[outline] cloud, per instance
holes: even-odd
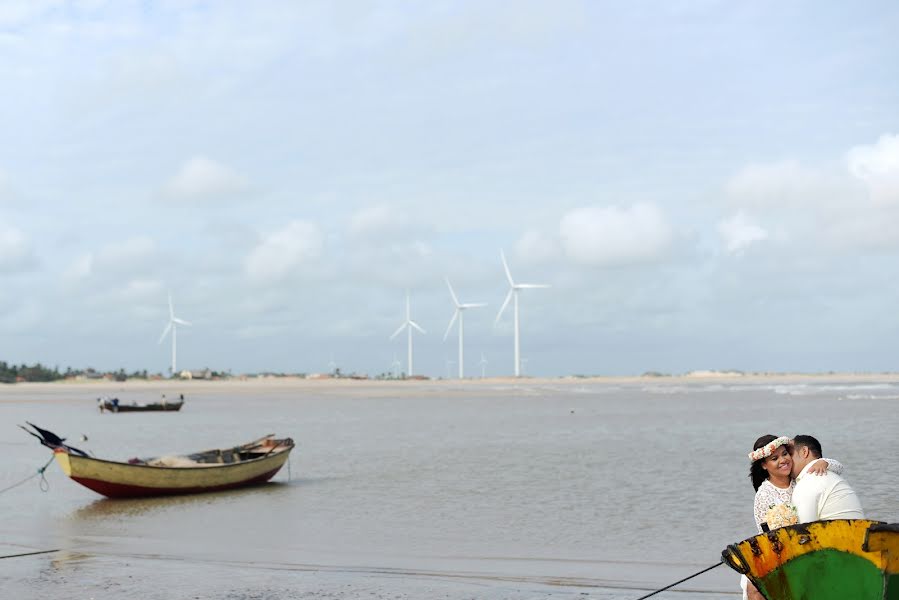
[[[407,215],[392,207],[385,205],[376,205],[356,212],[351,216],[348,227],[349,232],[353,237],[376,239],[405,232],[411,227]]]
[[[833,175],[805,167],[795,160],[784,160],[779,162],[747,165],[729,180],[726,186],[726,193],[731,205],[750,208],[765,208],[804,205],[829,194],[832,188],[828,185]]]
[[[847,154],[846,159],[849,172],[866,185],[871,199],[877,205],[894,205],[899,204],[899,135],[891,135],[887,134],[880,137],[874,145],[864,145],[853,147]]]
[[[615,266],[658,261],[673,242],[673,231],[662,212],[654,205],[640,203],[628,208],[610,207],[589,207],[573,210],[563,217],[560,224],[560,235],[566,256],[577,262],[593,266]]]
[[[183,164],[179,172],[166,184],[165,189],[166,194],[171,197],[188,200],[199,200],[224,197],[236,194],[246,189],[247,185],[246,179],[223,165],[206,157],[198,156],[190,159]]]
[[[26,236],[17,229],[0,224],[0,272],[13,272],[26,270],[36,265],[37,261],[30,243]]]
[[[719,222],[717,228],[725,246],[727,253],[735,255],[742,255],[745,250],[754,243],[767,239],[769,235],[767,231],[758,225],[741,210],[733,216]]]
[[[271,282],[283,279],[302,264],[319,257],[323,247],[323,236],[317,225],[304,221],[296,220],[291,222],[284,228],[269,234],[252,250],[245,260],[245,270],[250,279],[259,282]]]
[[[72,284],[86,279],[93,273],[93,267],[94,259],[92,253],[88,253],[78,257],[68,268],[63,275],[64,279]]]

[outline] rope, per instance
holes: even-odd
[[[35,555],[50,553],[57,552],[60,550],[58,549],[52,549],[50,550],[36,551],[24,553],[1,556],[0,555],[0,559],[14,558],[19,557]]]
[[[636,599],[637,600],[644,600],[661,592],[669,589],[677,585],[715,568],[723,564],[723,561],[719,561],[719,562],[687,577],[655,591]]]
[[[15,488],[38,476],[41,476],[40,487],[41,491],[45,492],[49,490],[49,484],[44,475],[46,468],[53,462],[54,458],[51,456],[50,460],[42,467],[37,470],[37,472],[16,483],[1,490],[0,489],[0,494]]]

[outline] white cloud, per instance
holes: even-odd
[[[720,235],[729,254],[741,255],[748,247],[757,242],[767,239],[769,235],[767,231],[760,226],[743,212],[739,212],[732,216],[719,222],[717,228]]]
[[[655,261],[660,259],[673,241],[673,232],[664,215],[654,204],[636,204],[629,208],[609,207],[589,207],[573,210],[563,217],[560,224],[560,234],[565,252],[573,261],[595,266],[613,266]]]
[[[864,145],[853,147],[847,154],[847,165],[850,172],[853,176],[864,182],[874,203],[880,205],[890,205],[899,204],[899,135],[887,135],[882,136],[874,145]]]
[[[295,220],[282,229],[269,234],[250,253],[245,260],[245,269],[250,278],[259,282],[270,282],[282,279],[304,263],[320,256],[323,245],[323,236],[317,225],[303,221]]]
[[[64,279],[72,283],[84,280],[91,276],[93,269],[94,258],[92,253],[87,253],[76,258],[63,275]]]
[[[26,236],[19,230],[11,227],[0,224],[0,272],[10,272],[24,270],[36,264],[36,260],[30,243]]]
[[[833,189],[829,183],[833,176],[806,167],[794,160],[785,160],[772,163],[747,165],[730,179],[726,187],[727,196],[731,204],[742,207],[755,208],[766,208],[803,205],[820,200],[823,192],[825,196]]]
[[[172,197],[191,200],[214,198],[232,195],[241,191],[247,187],[246,179],[223,165],[206,157],[198,156],[190,159],[182,165],[181,169],[165,186],[166,193]]]
[[[378,238],[401,232],[409,228],[410,224],[406,215],[400,212],[396,208],[384,205],[376,205],[358,211],[351,216],[348,228],[350,234],[357,237],[370,238]]]

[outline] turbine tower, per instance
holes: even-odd
[[[391,341],[405,329],[407,330],[408,361],[407,364],[408,370],[407,377],[413,375],[413,349],[412,332],[413,328],[423,334],[427,333],[415,322],[411,318],[410,299],[407,291],[406,298],[406,316],[404,321],[400,326],[390,337]]]
[[[486,366],[488,363],[487,359],[484,353],[482,351],[481,353],[481,360],[479,364],[481,365],[481,379],[485,378],[486,372]]]
[[[544,284],[516,284],[513,279],[503,251],[501,249],[501,257],[506,276],[510,286],[509,292],[495,320],[495,325],[498,323],[505,309],[511,300],[514,300],[513,304],[514,314],[514,374],[517,378],[521,373],[520,340],[519,301],[518,297],[520,290],[529,289],[547,288],[551,286]]]
[[[463,350],[464,342],[464,311],[471,308],[486,307],[487,303],[460,303],[452,287],[448,278],[445,279],[455,307],[455,311],[450,321],[444,337],[445,342],[457,318],[459,322],[458,329],[459,333],[458,352],[458,371],[460,380],[464,378],[464,354]]]
[[[176,372],[176,337],[177,325],[181,325],[190,326],[190,323],[175,316],[170,291],[168,296],[169,314],[169,320],[163,331],[158,343],[161,344],[167,334],[171,331],[172,344],[171,375],[175,378]]]

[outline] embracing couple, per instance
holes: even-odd
[[[756,525],[759,533],[792,524],[824,520],[865,518],[856,493],[841,476],[844,467],[835,460],[823,458],[821,443],[810,435],[798,435],[793,438],[775,436],[768,434],[757,439],[749,456],[751,462],[750,477],[755,490],[754,513]],[[764,598],[744,576],[742,580],[744,599],[755,600]]]

